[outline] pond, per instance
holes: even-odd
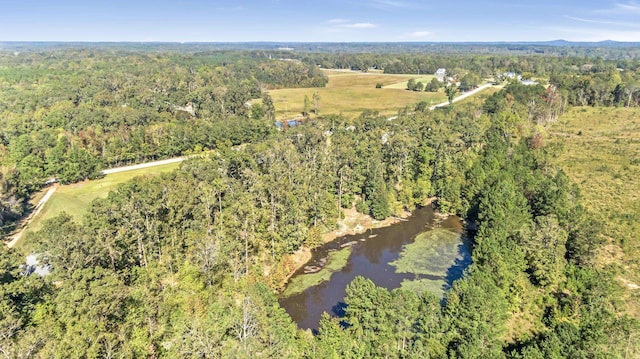
[[[391,289],[402,287],[419,292],[426,290],[441,296],[453,281],[461,277],[465,269],[471,262],[471,245],[463,231],[461,218],[455,216],[451,216],[441,221],[436,221],[436,215],[430,205],[416,210],[410,218],[388,227],[369,230],[362,234],[340,237],[314,250],[311,260],[294,274],[280,300],[281,304],[301,329],[317,329],[321,315],[325,311],[334,316],[342,316],[344,312],[344,299],[346,286],[357,276],[363,276],[372,280],[376,285]]]

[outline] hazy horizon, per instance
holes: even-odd
[[[242,1],[216,1],[194,0],[181,2],[164,0],[143,0],[134,2],[119,0],[90,3],[78,0],[62,0],[54,3],[42,0],[26,0],[4,4],[0,17],[0,41],[11,42],[187,42],[192,43],[231,42],[493,42],[541,42],[561,39],[574,42],[596,42],[608,40],[623,42],[640,42],[640,3],[636,1],[582,1],[572,0],[560,2],[548,0],[514,2],[499,0],[481,2],[473,1],[461,1],[454,3],[389,0],[360,0],[344,1],[328,0],[321,3],[288,0]]]

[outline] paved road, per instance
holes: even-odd
[[[150,162],[134,165],[120,167],[103,170],[102,173],[106,175],[111,174],[134,170],[158,166],[169,164],[181,162],[189,158],[186,156],[178,157],[169,159]]]
[[[488,88],[493,86],[493,85],[489,83],[484,85],[483,85],[473,90],[462,94],[454,99],[453,100],[454,103],[463,100],[480,92]],[[438,104],[434,105],[428,108],[432,111],[437,108],[444,107],[449,105],[448,101]],[[398,118],[397,114],[396,116],[389,117],[387,120],[392,121]]]
[[[485,89],[490,87],[494,85],[489,83],[484,85],[483,85],[471,91],[464,93],[452,100],[453,104],[454,103],[465,99],[476,94],[481,91],[485,90]],[[428,109],[433,110],[440,107],[444,107],[449,105],[448,101],[429,107],[431,108]]]

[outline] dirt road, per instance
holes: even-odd
[[[37,204],[36,203],[35,209],[29,216],[22,220],[21,228],[16,233],[9,237],[10,241],[7,244],[9,248],[13,247],[19,242],[28,226],[31,222],[41,211],[45,204],[51,197],[57,189],[57,185],[53,185],[47,192]],[[181,162],[189,158],[185,156],[183,157],[179,157],[163,160],[139,164],[108,169],[102,171],[102,174],[106,175],[128,171],[152,167]]]
[[[25,219],[23,221],[23,225],[21,229],[16,233],[10,237],[11,239],[7,244],[9,248],[13,248],[16,244],[22,237],[26,228],[33,218],[35,218],[41,211],[45,204],[51,197],[57,189],[57,184],[51,187],[35,206],[35,210]]]

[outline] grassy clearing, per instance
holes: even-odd
[[[329,256],[326,265],[318,272],[310,274],[299,275],[292,279],[287,286],[286,290],[282,293],[282,297],[286,297],[301,293],[307,289],[323,282],[328,281],[333,273],[342,269],[347,264],[349,256],[351,255],[351,246],[337,251],[329,253]]]
[[[599,254],[597,260],[599,265],[604,266],[610,265],[619,273],[618,280],[626,290],[626,301],[630,313],[640,319],[640,289],[634,289],[634,285],[640,285],[640,242],[638,236],[640,226],[640,108],[601,108],[580,107],[572,109],[555,123],[551,129],[550,145],[560,147],[553,161],[581,188],[582,202],[590,213],[604,225],[603,232],[607,245]]]
[[[87,212],[90,202],[96,198],[105,198],[111,190],[113,190],[120,184],[128,181],[135,177],[145,175],[157,174],[165,172],[169,172],[179,167],[180,163],[174,163],[165,165],[117,173],[108,175],[101,179],[73,184],[60,186],[58,189],[44,206],[41,213],[29,224],[28,231],[36,231],[41,228],[42,222],[48,219],[53,218],[63,212],[67,213],[74,217],[76,220],[81,221],[84,214]]]
[[[421,101],[425,101],[431,104],[436,104],[447,100],[443,92],[436,93],[408,91],[403,88],[384,88],[376,89],[375,85],[379,83],[392,85],[401,82],[405,85],[409,78],[416,77],[411,75],[393,75],[327,71],[329,78],[328,86],[324,88],[306,88],[273,90],[269,92],[273,100],[276,110],[277,119],[291,118],[301,114],[304,108],[304,99],[305,95],[312,99],[313,93],[317,91],[320,97],[319,104],[319,114],[342,114],[353,117],[360,115],[365,110],[377,111],[385,115],[391,115],[408,105],[413,105]]]
[[[383,88],[394,89],[406,89],[408,80],[412,78],[414,79],[416,83],[421,82],[425,86],[436,76],[432,75],[427,75],[429,76],[421,75],[405,75],[408,76],[404,80],[404,82],[398,82],[393,84],[387,85]]]
[[[415,75],[400,75],[376,73],[348,72],[333,72],[330,70],[325,71],[330,80],[326,88],[364,87],[367,88],[375,88],[375,84],[381,83],[384,87],[400,83],[404,84],[404,87],[400,87],[405,90],[407,81],[411,78],[416,78]]]

